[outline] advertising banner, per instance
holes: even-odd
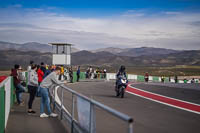
[[[91,124],[92,128],[91,126],[92,133],[95,133],[96,131],[95,125],[96,127],[95,120],[95,112],[90,109],[90,102],[87,101],[80,97],[77,97],[77,103],[78,117],[78,121],[81,127],[85,129],[85,130],[89,132],[90,124],[90,112],[91,114],[92,119],[91,123],[93,124]]]

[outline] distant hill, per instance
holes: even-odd
[[[40,64],[42,62],[44,62],[48,64],[51,64],[52,60],[52,58],[51,53],[42,53],[35,51],[26,51],[10,50],[0,50],[0,69],[3,70],[7,70],[13,68],[14,64],[20,64],[20,65],[25,67],[29,65],[30,60],[33,60],[35,63]]]
[[[108,52],[113,54],[117,54],[122,52],[126,49],[117,48],[111,47],[107,47],[109,48],[102,48],[90,51],[93,53],[102,52]]]
[[[127,56],[136,57],[144,55],[161,55],[175,53],[181,52],[179,51],[170,49],[160,48],[147,47],[135,48],[127,48],[125,49],[110,47],[106,48],[97,49],[92,51],[91,52],[95,53],[104,51],[107,52],[120,56]]]
[[[134,48],[126,49],[122,52],[118,53],[118,55],[125,56],[129,56],[136,57],[144,55],[150,56],[155,55],[163,55],[175,53],[181,52],[180,51],[169,49],[162,48],[146,47],[142,47],[140,48]]]
[[[167,66],[186,65],[200,65],[200,50],[193,50],[191,51],[184,51],[180,52],[180,51],[176,53],[162,54],[156,56],[152,54],[153,55],[143,55],[135,57],[125,56],[121,56],[112,54],[108,52],[104,52],[92,53],[88,51],[81,51],[72,54],[72,64],[77,65],[86,65],[84,64],[91,65],[95,64],[97,65],[116,66],[118,66],[122,64],[128,66]]]
[[[24,51],[33,51],[44,52],[42,53],[47,52],[52,52],[52,46],[48,44],[43,44],[35,42],[30,42],[22,44],[13,43],[0,41],[0,50],[11,50],[9,49]],[[79,49],[72,47],[72,53],[75,52],[81,51]]]

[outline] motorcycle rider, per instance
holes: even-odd
[[[125,69],[126,69],[125,66],[122,65],[119,70],[116,76],[116,85],[115,90],[118,91],[118,89],[119,87],[118,88],[120,78],[122,77],[126,78],[127,82],[128,82]]]

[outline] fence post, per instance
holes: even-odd
[[[5,129],[5,86],[1,86],[3,87],[0,87],[0,133],[4,133]]]
[[[63,115],[63,89],[62,87],[61,94],[61,110],[60,115],[62,121]]]
[[[133,123],[131,123],[133,122],[129,123],[129,126],[128,133],[133,133]]]
[[[53,104],[53,111],[55,111],[55,106],[56,102],[55,98],[56,88],[54,90],[53,97],[53,101],[54,99]]]
[[[73,133],[74,129],[73,122],[74,124],[74,102],[75,104],[74,98],[74,94],[72,92],[72,104],[71,117],[71,133]]]
[[[89,133],[93,133],[93,123],[94,125],[93,121],[94,117],[93,119],[94,113],[94,106],[91,102],[90,105],[90,119],[89,123],[90,121],[89,126]]]

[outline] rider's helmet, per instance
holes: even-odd
[[[125,66],[122,65],[119,70],[119,72],[124,73],[126,69]]]
[[[120,72],[125,72],[125,68],[126,70],[125,66],[122,65],[120,68]]]

